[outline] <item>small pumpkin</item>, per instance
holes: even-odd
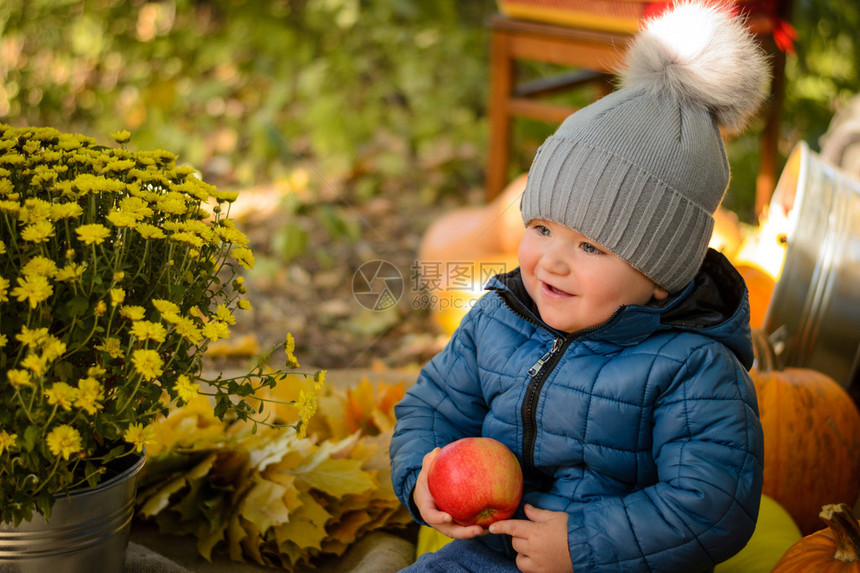
[[[831,502],[855,503],[860,492],[860,413],[849,394],[836,381],[824,374],[811,369],[799,368],[776,369],[773,351],[763,332],[754,331],[756,365],[751,372],[756,391],[761,422],[764,434],[764,459],[763,492],[777,501],[791,514],[803,534],[807,535],[819,528],[818,513],[823,504]]]
[[[732,260],[739,250],[743,240],[743,234],[741,228],[741,224],[737,215],[733,212],[721,206],[716,211],[713,216],[714,222],[714,226],[709,243],[710,247],[723,253],[728,259]]]
[[[430,309],[433,322],[447,335],[451,335],[459,325],[461,320],[481,296],[485,294],[484,286],[492,276],[498,273],[510,271],[518,266],[517,255],[500,253],[493,256],[472,260],[460,259],[446,262],[442,266],[443,274],[426,296],[415,299]]]
[[[748,291],[750,314],[750,328],[755,329],[761,329],[773,294],[776,283],[775,279],[759,266],[751,263],[742,263],[735,266],[745,281]]]
[[[827,527],[804,537],[789,548],[772,569],[772,573],[860,573],[860,524],[847,504],[824,504],[819,516],[826,523]]]
[[[527,176],[522,175],[509,184],[502,194],[487,205],[464,207],[444,214],[432,223],[422,237],[418,255],[421,261],[435,262],[456,261],[493,256],[497,254],[516,254],[520,240],[525,232],[519,209],[520,198],[525,188]]]

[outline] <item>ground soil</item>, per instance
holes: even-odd
[[[248,363],[249,355],[280,345],[288,332],[294,336],[302,369],[398,368],[420,366],[442,348],[449,338],[435,322],[432,309],[420,308],[421,285],[416,277],[418,249],[424,232],[436,218],[454,209],[482,202],[483,190],[474,189],[444,196],[406,192],[396,189],[381,189],[365,200],[353,199],[330,188],[327,195],[303,197],[300,210],[286,196],[284,190],[275,186],[242,191],[230,215],[248,236],[257,261],[254,270],[246,273],[247,297],[254,308],[249,312],[237,311],[238,320],[226,345],[219,345],[210,358],[209,368],[226,369]],[[370,279],[370,290],[356,296],[362,277]],[[396,305],[382,293],[387,285],[391,285]],[[271,362],[275,366],[284,355],[277,349]],[[389,274],[373,279],[374,268]],[[375,302],[372,292],[382,295]],[[287,261],[284,252],[293,253]],[[294,243],[305,244],[297,250]]]

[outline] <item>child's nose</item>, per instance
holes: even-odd
[[[562,250],[559,246],[549,246],[546,250],[541,258],[540,263],[544,270],[553,274],[560,275],[567,274],[569,271],[569,264],[567,260],[563,255]]]

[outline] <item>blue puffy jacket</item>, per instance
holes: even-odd
[[[746,288],[742,278],[721,254],[710,250],[696,278],[682,291],[653,305],[620,307],[604,324],[569,335],[549,328],[537,316],[517,270],[491,279],[489,291],[466,316],[445,349],[423,368],[418,379],[395,409],[397,421],[390,451],[394,490],[418,522],[422,522],[411,498],[424,454],[464,436],[488,436],[505,443],[520,458],[526,482],[523,501],[540,508],[568,513],[568,543],[574,571],[649,571],[684,572],[707,571],[740,550],[751,536],[757,517],[762,485],[763,442],[754,388],[748,371],[753,359]],[[512,555],[507,536],[486,535],[479,539]]]

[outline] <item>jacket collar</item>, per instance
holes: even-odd
[[[574,333],[561,333],[551,328],[541,320],[535,304],[526,291],[519,268],[496,276],[489,282],[486,289],[497,292],[513,312],[563,337],[590,338],[624,346],[635,345],[659,330],[677,329],[697,332],[714,339],[729,347],[747,368],[751,367],[753,358],[749,321],[749,310],[746,287],[742,277],[723,255],[710,248],[695,278],[682,289],[661,301],[654,301],[644,306],[622,306],[605,322],[595,327]]]

